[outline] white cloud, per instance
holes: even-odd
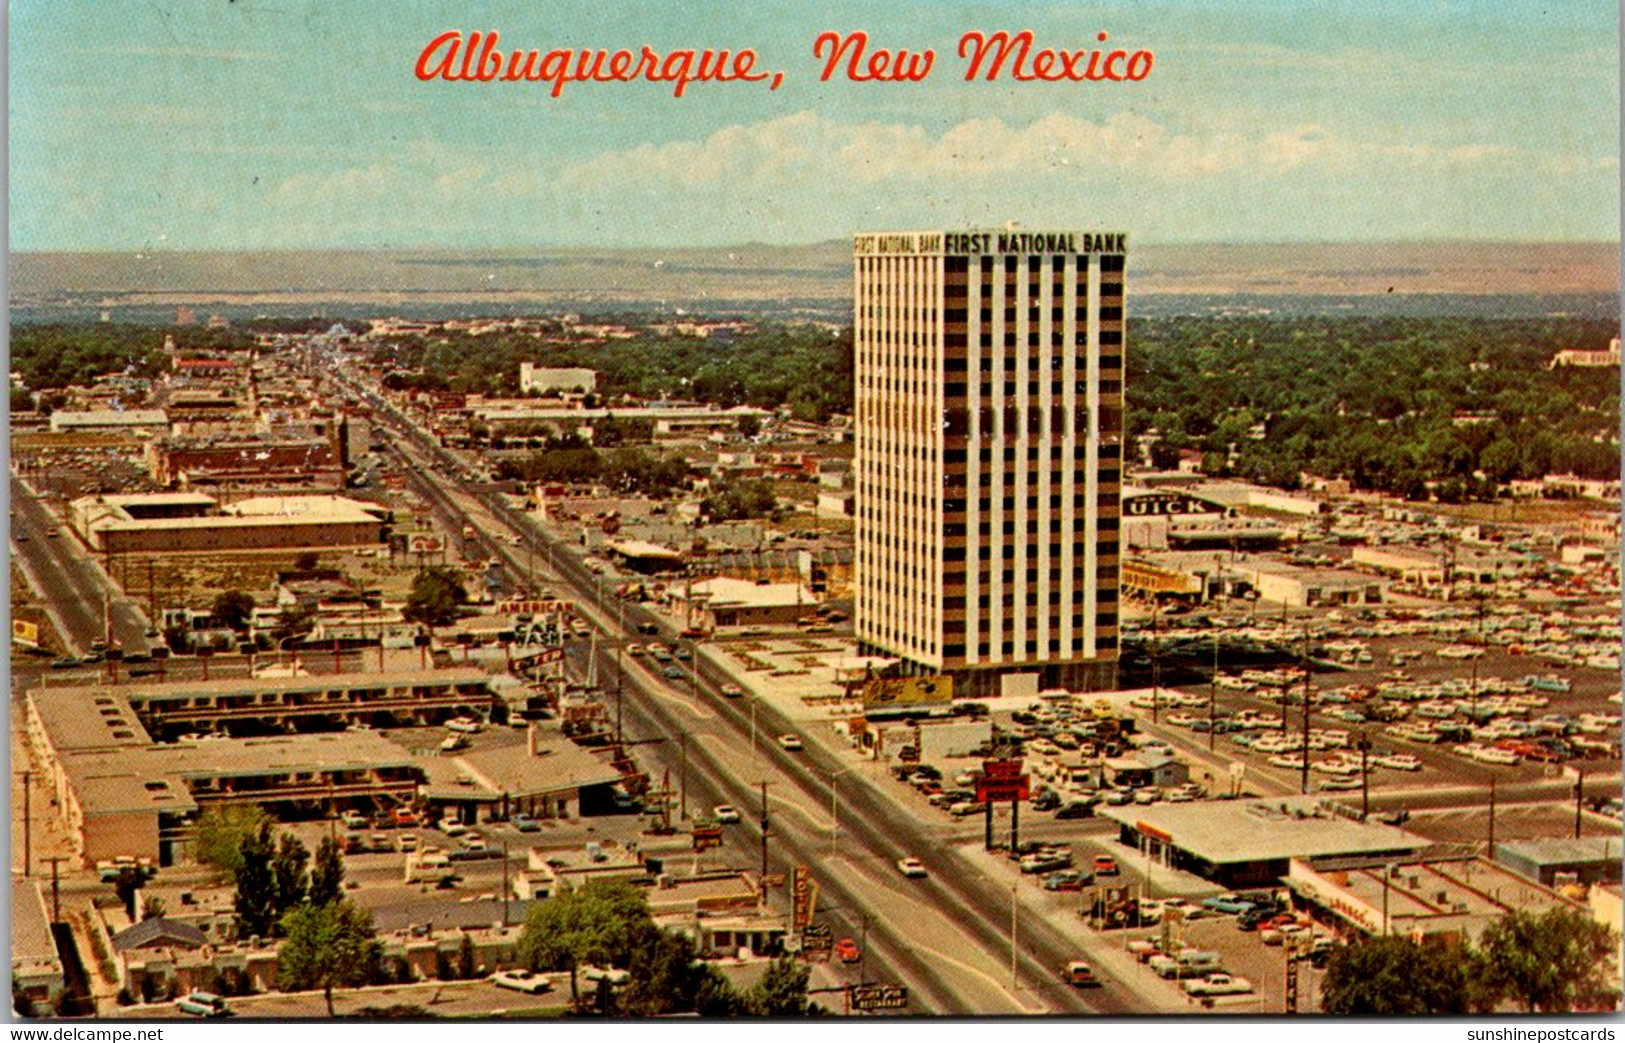
[[[1448,146],[1353,139],[1312,124],[1247,133],[1235,127],[1180,132],[1141,115],[1120,113],[1098,122],[1056,112],[1021,127],[993,118],[966,120],[934,136],[918,125],[891,123],[841,123],[808,111],[757,123],[724,127],[701,139],[639,145],[627,150],[606,152],[564,170],[561,181],[567,189],[594,190],[630,182],[704,190],[744,183],[817,184],[833,179],[864,184],[941,182],[946,177],[967,183],[1032,176],[1050,177],[1062,168],[1077,176],[1134,177],[1190,181],[1243,172],[1250,177],[1267,177],[1312,170],[1334,178],[1374,174],[1397,167],[1460,172],[1473,168],[1514,168],[1523,163],[1556,173],[1589,169],[1595,159],[1567,156],[1534,156],[1506,146],[1479,144]]]

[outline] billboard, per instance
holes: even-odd
[[[813,886],[810,869],[805,866],[798,866],[793,869],[792,886],[793,916],[792,928],[796,931],[803,931],[810,924],[813,905]]]
[[[407,538],[407,548],[409,553],[426,554],[438,553],[444,548],[441,538],[435,535],[413,534]]]
[[[913,705],[927,705],[951,702],[953,697],[953,680],[951,676],[930,676],[932,677],[874,678],[865,682],[862,692],[862,698],[865,709],[881,709],[898,706]]]
[[[38,624],[21,620],[14,620],[12,626],[13,631],[12,640],[17,643],[30,646],[37,646],[39,642],[39,629]]]
[[[908,991],[906,986],[881,984],[848,985],[848,1002],[851,1010],[864,1011],[902,1009],[907,1007]]]

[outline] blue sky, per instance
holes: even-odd
[[[782,0],[584,4],[566,0],[449,3],[343,0],[10,0],[10,243],[14,250],[395,247],[661,246],[820,241],[864,228],[1021,223],[1129,230],[1141,242],[1480,238],[1616,241],[1619,229],[1618,7],[1610,0],[1065,2],[875,3]],[[659,84],[569,84],[557,100],[540,84],[420,83],[412,73],[419,53],[442,30],[500,31],[503,48],[755,48],[762,69],[784,72],[783,86],[694,84],[680,100]],[[1154,51],[1155,70],[1140,84],[967,83],[955,47],[966,30],[1033,29],[1041,46],[1088,48],[1102,30],[1118,45]],[[861,30],[874,46],[937,51],[934,74],[921,84],[820,82],[812,45],[819,32]]]

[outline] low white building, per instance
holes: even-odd
[[[552,392],[585,394],[596,391],[597,371],[585,368],[544,367],[523,361],[520,365],[519,383],[522,394]]]

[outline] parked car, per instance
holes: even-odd
[[[1226,914],[1240,914],[1257,909],[1255,904],[1233,893],[1228,893],[1202,899],[1201,905],[1203,908]]]
[[[1069,869],[1051,873],[1041,879],[1041,885],[1045,890],[1061,892],[1080,891],[1093,883],[1093,875],[1085,871]]]
[[[340,818],[340,824],[347,829],[366,829],[369,824],[367,817],[358,811],[351,810],[343,812]]]
[[[511,820],[514,827],[521,832],[534,832],[540,830],[540,822],[531,814],[524,812],[514,813]]]
[[[469,717],[458,717],[447,722],[446,726],[449,731],[465,734],[476,734],[483,730],[483,724],[479,720]]]
[[[1202,978],[1184,982],[1182,986],[1186,993],[1193,996],[1213,996],[1252,993],[1255,987],[1248,979],[1221,973],[1214,973]]]
[[[713,814],[717,822],[724,824],[740,823],[742,819],[741,813],[734,806],[725,804],[714,807]]]
[[[220,996],[200,990],[195,990],[176,1000],[176,1007],[181,1013],[196,1017],[215,1018],[225,1018],[234,1016],[234,1013]]]
[[[857,963],[861,958],[861,951],[855,941],[849,937],[845,937],[838,940],[833,947],[833,956],[844,963]]]
[[[511,989],[533,995],[551,990],[551,983],[543,976],[524,969],[512,969],[514,970],[498,971],[488,979],[497,987]]]

